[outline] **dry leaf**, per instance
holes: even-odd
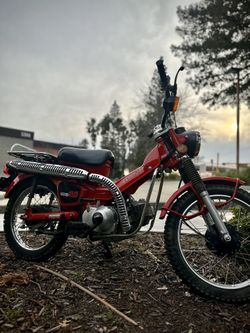
[[[30,283],[30,278],[27,273],[23,272],[24,273],[20,272],[22,273],[7,273],[1,276],[0,279],[0,286],[2,286],[12,284],[22,285],[26,285]]]
[[[70,320],[65,320],[67,319],[64,320],[58,324],[63,328],[65,328],[69,326]]]
[[[3,270],[5,267],[6,266],[5,263],[0,262],[0,270]]]

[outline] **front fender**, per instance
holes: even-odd
[[[173,204],[179,197],[192,188],[192,183],[190,182],[185,184],[176,191],[175,191],[161,208],[160,219],[164,219],[166,215],[169,210],[173,205]],[[228,184],[232,185],[236,185],[239,187],[245,184],[245,182],[237,178],[223,177],[206,177],[208,178],[203,178],[202,181],[206,184],[210,183],[211,184],[223,184],[228,185]]]

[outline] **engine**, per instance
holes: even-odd
[[[102,205],[98,206],[93,206],[89,205],[82,215],[82,221],[89,231],[91,228],[95,233],[104,234],[111,234],[118,230],[117,229],[119,220],[118,214],[115,208],[111,206],[106,206]],[[131,228],[130,232],[133,232],[137,227],[140,221],[145,204],[145,200],[136,201],[131,195],[127,201],[127,207],[129,219],[131,224]],[[150,220],[154,217],[154,211],[153,207],[149,205],[145,213],[144,221],[143,225],[148,224]]]
[[[145,204],[146,203],[144,199],[139,199],[141,200],[137,201],[131,196],[130,195],[128,205],[127,210],[128,208],[128,213],[131,225],[132,226],[131,231],[135,230],[139,224],[142,214]],[[150,220],[154,218],[154,208],[150,205],[149,204],[145,212],[144,220],[142,226],[144,226],[148,224]]]
[[[88,206],[86,210],[83,212],[82,219],[83,223],[85,224],[96,232],[99,233],[106,234],[110,234],[114,232],[118,222],[118,215],[116,211],[113,207],[100,205],[101,206]]]

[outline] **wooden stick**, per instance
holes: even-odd
[[[126,315],[124,314],[116,308],[106,301],[86,288],[82,286],[70,279],[60,273],[39,265],[35,265],[37,268],[45,271],[56,276],[65,281],[70,283],[73,286],[77,288],[86,293],[110,309],[124,319],[130,323],[138,327],[142,330],[145,329],[141,326],[135,321]]]

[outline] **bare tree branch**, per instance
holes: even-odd
[[[124,314],[112,305],[92,292],[88,289],[82,286],[70,279],[60,273],[39,265],[34,265],[39,269],[45,271],[60,278],[61,279],[67,282],[71,285],[86,293],[90,296],[98,301],[102,304],[107,307],[114,312],[131,324],[132,324],[138,327],[142,330],[143,330],[143,327],[141,326],[131,318]]]

